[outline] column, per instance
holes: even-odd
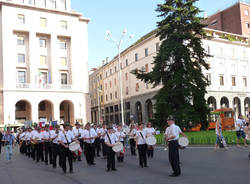
[[[51,74],[51,81],[53,85],[54,90],[55,89],[58,89],[60,87],[59,84],[60,78],[58,70],[59,69],[59,65],[58,48],[59,46],[57,36],[54,34],[51,35],[51,41],[50,39],[51,44],[50,57],[51,66],[50,70]]]
[[[32,121],[38,123],[39,123],[39,111],[38,102],[31,102],[32,104],[31,103],[32,109]]]
[[[60,104],[58,103],[54,103],[54,120],[60,121]]]
[[[38,44],[39,44],[37,40],[36,33],[34,32],[29,32],[29,65],[28,69],[30,73],[30,80],[27,81],[30,82],[35,87],[38,82],[38,70],[37,70],[39,66],[39,57],[36,55],[39,53],[38,50]]]

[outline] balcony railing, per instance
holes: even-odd
[[[30,89],[31,85],[30,83],[17,83],[16,86],[16,88],[23,89]]]
[[[52,84],[48,84],[44,83],[46,84],[39,84],[39,88],[42,89],[52,89]]]
[[[61,89],[66,90],[71,90],[72,89],[72,85],[66,84],[61,84]]]

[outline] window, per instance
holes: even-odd
[[[116,65],[115,67],[115,73],[117,70]]]
[[[112,81],[110,81],[110,89],[112,86]]]
[[[246,27],[246,28],[250,28],[250,26],[249,22],[247,22],[245,23]]]
[[[148,55],[148,48],[146,48],[145,51],[145,57],[149,56]]]
[[[24,101],[19,101],[16,105],[16,111],[26,111],[26,102]]]
[[[122,63],[120,63],[120,69],[122,69]]]
[[[243,83],[244,87],[247,87],[247,78],[245,77],[243,77]]]
[[[17,83],[26,83],[26,71],[18,71],[17,74]]]
[[[125,79],[127,82],[128,78],[128,73],[125,73]]]
[[[39,111],[46,111],[46,105],[44,101],[42,102],[40,102],[39,105]]]
[[[130,102],[126,102],[125,105],[125,109],[128,110],[130,109]]]
[[[100,80],[102,80],[102,74],[100,74]]]
[[[106,101],[108,101],[108,95],[106,95]]]
[[[60,60],[61,67],[66,67],[67,65],[67,61],[66,57],[61,57]]]
[[[126,61],[126,68],[128,65],[128,59],[126,59],[125,63]]]
[[[244,13],[247,17],[249,15],[249,11],[248,10],[244,10]]]
[[[136,53],[135,56],[135,61],[138,61],[138,53]]]
[[[42,7],[46,7],[46,0],[41,0],[41,5]]]
[[[47,27],[47,19],[45,18],[40,18],[40,27]]]
[[[130,88],[126,87],[126,95],[130,94],[129,93],[129,89]]]
[[[21,24],[25,24],[25,18],[23,14],[18,14],[18,23]]]
[[[51,8],[56,8],[56,0],[50,0],[51,6]]]
[[[110,69],[110,75],[112,75],[112,69]]]
[[[18,54],[18,63],[20,64],[24,64],[25,62],[25,54]]]
[[[107,91],[107,83],[105,83],[105,88]]]
[[[40,72],[39,75],[39,79],[40,77],[39,83],[46,84],[48,83],[48,73],[46,72]]]
[[[60,24],[61,28],[67,30],[67,22],[65,21],[61,21]]]
[[[110,93],[110,100],[112,100],[112,93]]]
[[[118,98],[117,91],[115,91],[115,98]]]
[[[46,39],[39,38],[41,39],[39,39],[39,44],[41,48],[46,48]]]
[[[117,82],[116,79],[116,77],[114,80],[115,87]]]
[[[110,112],[111,114],[114,110],[113,111],[113,106],[110,106]]]
[[[136,92],[140,91],[139,90],[139,83],[136,83]]]
[[[159,51],[159,42],[157,42],[156,45],[156,51]]]
[[[101,103],[103,103],[103,96],[101,94]],[[103,113],[102,112],[102,114],[103,114]]]
[[[222,75],[219,76],[220,82],[220,86],[224,86],[224,76]]]
[[[68,82],[67,73],[61,73],[61,84],[64,85],[68,84]]]
[[[234,76],[232,76],[232,86],[236,86],[236,77]]]
[[[47,64],[47,60],[46,62],[47,58],[48,57],[41,55],[40,58],[40,65],[46,65]]]
[[[145,71],[148,72],[149,72],[149,67],[147,63],[145,66]]]
[[[66,41],[61,40],[60,43],[60,49],[62,49],[66,50],[67,49],[67,45]]]
[[[24,37],[22,36],[18,36],[17,39],[17,44],[20,45],[24,45]]]
[[[211,85],[211,74],[206,74],[206,78],[208,82],[209,85]]]
[[[217,20],[213,20],[210,25],[213,26],[213,25],[217,25],[218,21]]]

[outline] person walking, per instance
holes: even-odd
[[[6,160],[7,162],[11,161],[13,152],[12,150],[15,144],[15,138],[11,133],[10,129],[7,129],[6,133],[5,134],[2,139],[3,142],[5,146]]]
[[[216,134],[216,138],[215,151],[220,147],[224,148],[225,151],[229,150],[228,149],[227,144],[226,146],[226,142],[222,134],[222,128],[221,119],[219,116],[216,122],[216,129],[215,127]],[[223,146],[220,146],[221,145]]]
[[[240,139],[243,138],[244,146],[247,147],[246,138],[246,136],[244,130],[245,123],[243,118],[242,115],[239,115],[235,125],[236,125],[236,129],[237,143],[237,147],[240,147]]]
[[[0,153],[1,155],[1,151],[2,143],[3,133],[0,131]]]
[[[181,175],[181,171],[179,157],[179,142],[178,144],[179,134],[180,134],[186,137],[186,136],[181,130],[179,126],[175,125],[175,120],[173,116],[169,116],[167,120],[168,126],[170,126],[166,129],[165,134],[165,138],[167,143],[168,141],[169,153],[169,161],[171,165],[173,172],[174,173],[168,176],[172,177],[176,177]]]

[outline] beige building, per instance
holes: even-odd
[[[104,64],[90,74],[90,88],[92,109],[91,108],[92,122],[98,122],[98,110],[100,110],[101,116],[105,122],[112,123],[117,123],[121,122],[120,101],[120,80],[123,86],[124,108],[125,123],[128,123],[132,115],[137,122],[146,122],[153,118],[153,106],[154,102],[153,97],[161,86],[154,88],[150,85],[139,80],[130,72],[135,69],[142,69],[146,72],[152,71],[152,63],[160,44],[159,38],[155,36],[155,32],[153,30],[121,53],[121,65],[122,79],[119,79],[119,72],[118,59],[116,56],[112,61],[103,63]],[[203,40],[203,45],[207,52],[213,56],[206,59],[210,66],[209,70],[202,71],[211,83],[207,90],[206,98],[211,109],[216,109],[222,107],[230,107],[234,109],[236,113],[246,115],[250,104],[250,85],[249,81],[250,73],[250,51],[249,42],[248,38],[243,36],[214,30],[210,29],[206,29],[207,34],[213,38],[207,40]],[[103,87],[102,91],[104,104],[99,107],[96,91],[94,86],[97,86],[98,80],[91,80],[102,73]],[[231,38],[235,39],[232,42]]]
[[[71,0],[0,0],[0,21],[1,22],[0,33],[0,124],[11,124],[19,122],[30,121],[38,122],[43,121],[61,120],[73,123],[77,120],[88,122],[87,105],[89,91],[88,88],[88,38],[87,27],[89,20],[71,9]]]

